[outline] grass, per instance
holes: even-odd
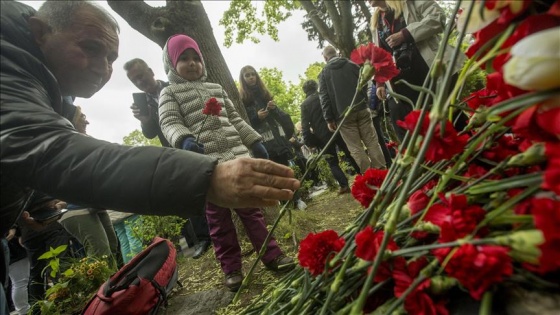
[[[322,231],[327,229],[331,229],[341,233],[363,210],[359,203],[349,194],[339,196],[333,190],[322,194],[307,203],[308,207],[304,210],[292,210],[291,216],[285,215],[282,219],[275,233],[276,239],[285,254],[297,260],[297,247],[300,241],[308,234]],[[179,259],[179,269],[180,281],[184,286],[176,291],[170,299],[171,304],[174,300],[198,292],[212,290],[227,290],[223,285],[224,276],[211,249],[201,258],[196,260],[183,257]],[[250,285],[242,294],[240,303],[214,311],[221,315],[238,314],[265,290],[268,286],[272,285],[282,276],[266,270],[261,263],[257,268]],[[243,256],[243,272],[247,273],[256,256],[247,238],[240,236]],[[270,212],[267,216],[271,224]]]

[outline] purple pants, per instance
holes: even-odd
[[[223,271],[226,274],[236,271],[241,270],[242,266],[241,251],[231,213],[229,209],[217,206],[211,203],[207,203],[206,208],[206,215],[210,233],[216,257],[220,263]],[[255,208],[248,208],[246,209],[233,209],[239,216],[244,226],[248,236],[254,248],[258,253],[263,245],[268,232],[261,209]],[[270,262],[283,253],[275,240],[272,237],[267,245],[267,249],[262,259],[264,263]]]

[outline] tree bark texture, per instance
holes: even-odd
[[[169,36],[180,33],[185,34],[196,40],[203,55],[208,75],[208,81],[222,85],[241,117],[249,123],[245,109],[241,102],[237,88],[216,40],[211,24],[201,1],[197,0],[166,1],[166,7],[152,7],[141,0],[127,1],[107,0],[110,7],[126,21],[134,29],[163,48]]]
[[[325,1],[324,3],[328,14],[333,25],[330,27],[325,23],[324,18],[320,16],[320,10],[316,5],[315,1],[308,0],[299,2],[307,13],[308,18],[310,19],[321,36],[328,42],[339,50],[342,56],[349,57],[351,52],[355,48],[354,31],[354,18],[352,14],[352,6],[351,2],[346,0],[330,1]]]

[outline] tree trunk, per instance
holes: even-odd
[[[197,0],[168,1],[165,7],[154,8],[140,0],[132,1],[107,0],[110,7],[125,20],[129,23],[130,26],[163,48],[169,36],[179,33],[185,34],[196,40],[203,54],[209,82],[214,82],[222,85],[240,115],[245,121],[249,122],[245,109],[240,100],[238,91],[233,78],[222,55],[215,37],[209,20],[201,1]]]
[[[307,13],[308,17],[311,21],[320,35],[335,48],[337,48],[343,57],[349,57],[351,52],[355,48],[354,31],[354,18],[352,14],[352,4],[348,1],[344,0],[332,1],[327,0],[323,3],[326,7],[326,11],[332,23],[332,27],[330,27],[326,24],[325,19],[321,17],[320,10],[316,5],[316,2],[311,0],[303,1],[303,0],[299,2],[303,8]]]

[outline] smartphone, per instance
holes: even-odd
[[[148,106],[146,93],[140,92],[138,93],[134,93],[132,94],[133,98],[133,101],[136,107],[138,107],[140,111],[140,114],[144,116],[148,116],[149,114],[149,110]]]
[[[51,210],[46,210],[37,212],[32,214],[33,219],[37,222],[42,224],[47,225],[54,222],[55,221],[59,220],[62,215],[67,211],[69,210],[65,209],[61,210],[53,209],[49,209]]]

